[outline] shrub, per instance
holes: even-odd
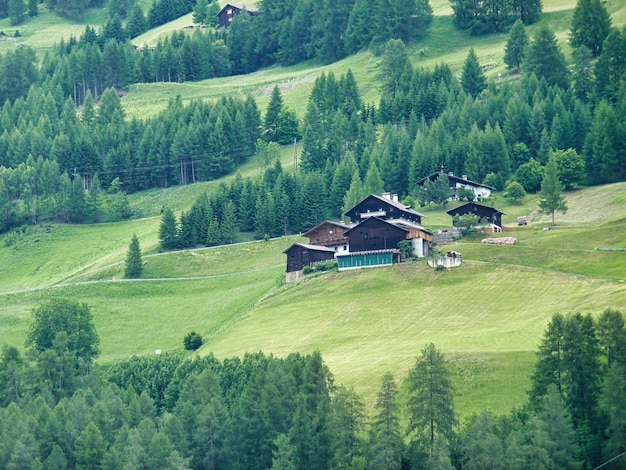
[[[319,263],[314,266],[314,270],[320,272],[324,272],[333,270],[337,268],[337,262],[335,261],[329,261],[325,262]]]
[[[512,200],[516,202],[522,200],[526,196],[526,192],[523,187],[520,183],[516,181],[512,181],[512,182],[508,184],[506,188],[505,197]]]
[[[446,267],[445,266],[440,264],[435,267],[435,271],[445,271],[446,269]]]
[[[192,331],[185,336],[183,341],[185,350],[192,351],[197,350],[202,344],[203,339],[201,335],[194,331]]]

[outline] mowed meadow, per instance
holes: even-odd
[[[116,224],[82,226],[56,225],[27,232],[8,246],[0,243],[0,265],[13,267],[2,271],[0,282],[0,343],[22,348],[33,308],[53,294],[72,297],[90,304],[101,340],[100,364],[104,367],[131,355],[154,354],[156,350],[184,355],[182,337],[193,329],[203,336],[206,344],[197,352],[223,358],[261,351],[281,357],[294,352],[308,353],[318,349],[339,383],[352,386],[372,406],[382,375],[390,370],[401,380],[425,344],[433,341],[450,359],[457,389],[457,405],[461,414],[486,408],[503,413],[525,400],[537,345],[553,313],[588,312],[597,315],[607,308],[626,311],[626,251],[599,250],[595,248],[626,248],[626,205],[618,203],[626,192],[626,182],[613,185],[583,189],[568,193],[569,213],[558,214],[555,228],[540,213],[530,212],[536,205],[536,197],[530,196],[521,204],[511,204],[496,194],[497,205],[508,215],[504,225],[513,225],[514,214],[528,213],[530,224],[511,233],[519,239],[518,246],[487,246],[479,242],[483,235],[472,235],[440,250],[455,249],[463,254],[462,267],[434,272],[423,260],[391,267],[311,276],[295,284],[281,285],[285,269],[284,250],[293,242],[305,240],[296,236],[267,241],[159,254],[156,249],[159,216]],[[122,280],[124,256],[133,232],[140,238],[145,266],[141,281]],[[424,208],[426,225],[437,229],[451,225],[445,207]],[[145,199],[145,194],[132,197],[134,206]],[[161,198],[172,192],[182,190],[174,188],[161,191]],[[194,194],[204,185],[198,184],[190,194]]]

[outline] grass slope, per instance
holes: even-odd
[[[314,63],[305,63],[290,67],[272,67],[248,75],[213,79],[191,83],[136,84],[130,87],[130,92],[123,98],[123,106],[130,117],[148,117],[154,115],[166,107],[170,98],[180,95],[184,103],[196,99],[214,100],[224,95],[233,96],[244,96],[250,93],[257,101],[263,113],[274,85],[279,85],[286,106],[295,111],[302,119],[314,80],[323,72],[332,72],[338,76],[350,69],[356,78],[364,103],[378,103],[380,96],[378,81],[378,64],[381,59],[366,51],[329,65],[321,66]],[[453,23],[452,11],[448,0],[431,0],[434,13],[433,21],[424,38],[408,46],[414,66],[429,68],[441,63],[447,63],[459,77],[464,61],[470,48],[474,48],[481,64],[485,69],[487,77],[496,79],[500,73],[505,79],[509,73],[503,61],[504,49],[508,36],[504,33],[475,37],[457,29]],[[544,0],[542,20],[528,28],[529,36],[541,24],[548,24],[558,38],[560,46],[567,57],[571,55],[568,39],[573,11],[576,5],[575,0]],[[137,45],[156,45],[158,38],[187,24],[188,20],[184,19],[163,26],[133,41]],[[626,24],[626,6],[622,0],[607,0],[604,4],[611,15],[613,26],[620,27]]]
[[[24,234],[7,247],[0,238],[0,280],[0,343],[22,348],[30,319],[30,310],[52,295],[72,296],[91,305],[101,342],[101,365],[136,354],[150,354],[156,349],[183,354],[182,337],[193,329],[209,340],[200,352],[225,357],[260,350],[278,355],[319,349],[340,383],[354,386],[371,406],[384,372],[393,371],[400,380],[426,342],[434,342],[452,361],[460,411],[466,413],[487,407],[503,412],[524,401],[537,344],[552,313],[576,311],[598,313],[609,307],[626,312],[626,251],[597,251],[595,247],[626,247],[626,207],[623,203],[626,183],[587,188],[567,194],[570,212],[558,216],[556,229],[545,231],[542,216],[532,214],[529,226],[516,230],[519,246],[501,247],[483,245],[479,236],[465,238],[452,247],[463,254],[463,267],[436,273],[422,261],[389,268],[328,274],[276,289],[276,280],[284,277],[284,250],[299,237],[231,246],[160,254],[155,252],[159,217],[119,223],[87,226],[53,225]],[[133,232],[140,238],[145,266],[143,281],[121,281],[125,255]],[[197,195],[198,187],[164,189],[158,196],[133,195],[133,206],[159,207],[151,199],[166,200],[178,198],[182,207],[187,189],[187,207]],[[518,206],[498,198],[495,205],[513,215],[516,209],[531,214],[537,202],[532,196]],[[426,226],[449,226],[450,220],[443,208],[428,208]]]

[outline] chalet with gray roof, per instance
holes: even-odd
[[[498,209],[473,202],[469,202],[446,212],[452,217],[457,216],[462,216],[468,214],[472,214],[478,217],[478,221],[484,221],[488,223],[493,224],[500,228],[502,227],[502,215],[506,215]]]
[[[486,185],[469,180],[466,174],[460,177],[456,176],[451,172],[447,173],[450,189],[454,193],[453,200],[457,200],[459,199],[457,195],[461,189],[467,189],[473,191],[476,199],[485,199],[489,197],[494,188]],[[416,186],[423,186],[426,180],[435,181],[439,176],[441,172],[436,172],[424,178],[423,178],[416,182]]]
[[[419,224],[421,224],[423,215],[406,205],[399,202],[396,194],[386,193],[381,196],[371,194],[345,213],[346,216],[350,218],[351,222],[357,224],[370,217],[377,217],[383,219],[402,219]]]
[[[223,28],[228,28],[232,22],[235,16],[239,15],[243,11],[250,15],[254,15],[258,14],[258,8],[251,6],[246,6],[244,5],[227,3],[220,11],[217,15],[218,19],[218,27]]]
[[[334,260],[335,252],[334,248],[299,243],[295,243],[283,252],[287,255],[287,267],[286,282],[292,282],[303,276],[303,269],[306,265],[311,267],[318,263]]]

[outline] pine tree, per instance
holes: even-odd
[[[472,47],[469,52],[465,60],[462,73],[461,82],[463,90],[474,98],[487,87],[486,79],[478,61],[478,59]]]
[[[505,46],[504,62],[509,68],[514,70],[519,73],[524,57],[525,51],[529,43],[529,39],[522,21],[518,19],[511,28],[507,42]]]
[[[567,207],[565,199],[562,193],[564,186],[559,179],[558,170],[556,160],[553,156],[549,161],[545,168],[544,175],[541,185],[541,198],[539,204],[540,210],[545,213],[551,215],[552,219],[552,224],[555,225],[555,212],[558,211],[563,213],[567,212]]]
[[[141,275],[143,267],[142,257],[138,238],[135,233],[131,240],[125,261],[125,265],[124,278],[137,278]]]

